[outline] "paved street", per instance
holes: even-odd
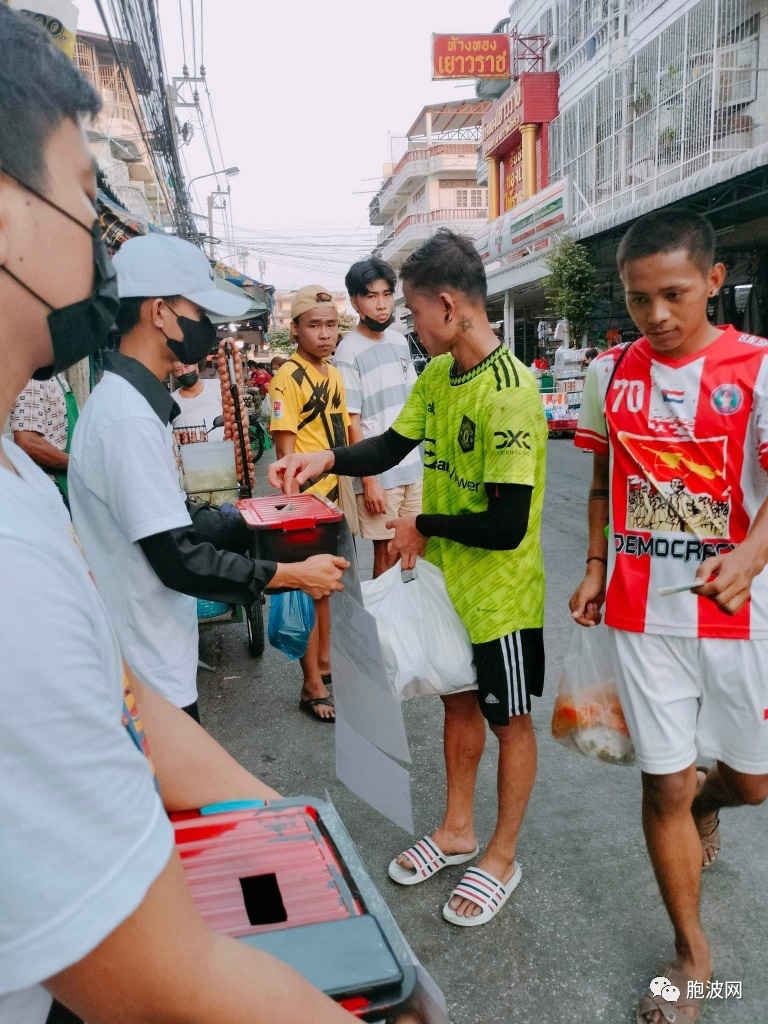
[[[388,881],[385,867],[392,856],[410,844],[412,838],[368,808],[334,779],[333,730],[299,713],[300,668],[269,647],[260,662],[247,654],[244,625],[210,626],[203,631],[203,657],[216,671],[199,673],[201,711],[205,725],[242,763],[285,794],[331,795],[370,870],[412,946],[446,993],[453,1024],[572,1024],[577,1021],[626,1024],[635,1020],[632,1006],[664,958],[672,958],[671,933],[654,883],[641,832],[639,771],[595,763],[559,747],[548,734],[553,699],[570,630],[567,599],[581,576],[586,544],[585,501],[592,461],[564,439],[549,443],[549,489],[545,507],[543,541],[548,575],[547,631],[548,669],[545,697],[534,705],[534,718],[539,741],[539,773],[517,855],[523,867],[523,882],[497,920],[477,930],[460,930],[444,922],[439,910],[462,869],[448,869],[426,884],[405,890]],[[724,814],[724,848],[715,869],[704,877],[704,919],[713,941],[716,979],[743,982],[743,999],[718,1000],[700,1019],[752,1024],[764,1021],[768,987],[764,969],[768,935],[765,864],[768,830],[765,809],[747,809]],[[417,834],[437,826],[442,808],[441,708],[438,699],[419,699],[404,706],[412,754],[412,787]],[[477,825],[482,843],[490,836],[495,814],[495,742],[490,733],[478,783]],[[370,568],[370,546],[362,544],[361,566]],[[264,481],[266,456],[256,469]]]

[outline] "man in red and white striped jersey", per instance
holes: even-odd
[[[708,221],[695,213],[665,210],[638,220],[620,242],[617,260],[630,314],[643,338],[600,355],[588,370],[575,444],[594,451],[594,471],[589,503],[589,546],[585,578],[569,602],[574,619],[585,627],[599,622],[604,603],[606,625],[613,627],[618,652],[620,697],[643,775],[643,822],[649,852],[675,931],[677,958],[672,968],[678,979],[707,982],[711,973],[710,949],[699,920],[700,873],[719,852],[719,809],[763,802],[768,793],[768,573],[762,571],[768,561],[768,340],[708,323],[707,302],[722,286],[726,268],[714,262],[714,233]],[[695,1020],[701,1001],[686,998],[686,986],[675,1007],[652,993],[641,1001],[639,1018],[655,1024],[674,1019],[664,1011]],[[696,768],[697,753],[716,762],[709,771]]]

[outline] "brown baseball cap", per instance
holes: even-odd
[[[291,318],[295,320],[303,313],[321,306],[334,305],[333,298],[331,292],[323,286],[317,285],[306,285],[295,293],[291,305]]]

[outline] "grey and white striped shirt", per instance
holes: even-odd
[[[363,438],[381,435],[391,427],[401,410],[417,378],[411,358],[407,340],[397,331],[388,328],[378,339],[370,339],[355,331],[348,333],[339,344],[334,362],[344,379],[348,412],[360,414]],[[395,468],[379,475],[378,479],[385,490],[414,483],[422,478],[421,450],[415,449]],[[355,480],[355,490],[359,494],[363,489],[359,480]]]

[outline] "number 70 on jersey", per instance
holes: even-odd
[[[644,401],[645,382],[635,380],[614,380],[612,389],[613,393],[612,412],[619,412],[623,404],[629,412],[634,413],[641,411]]]

